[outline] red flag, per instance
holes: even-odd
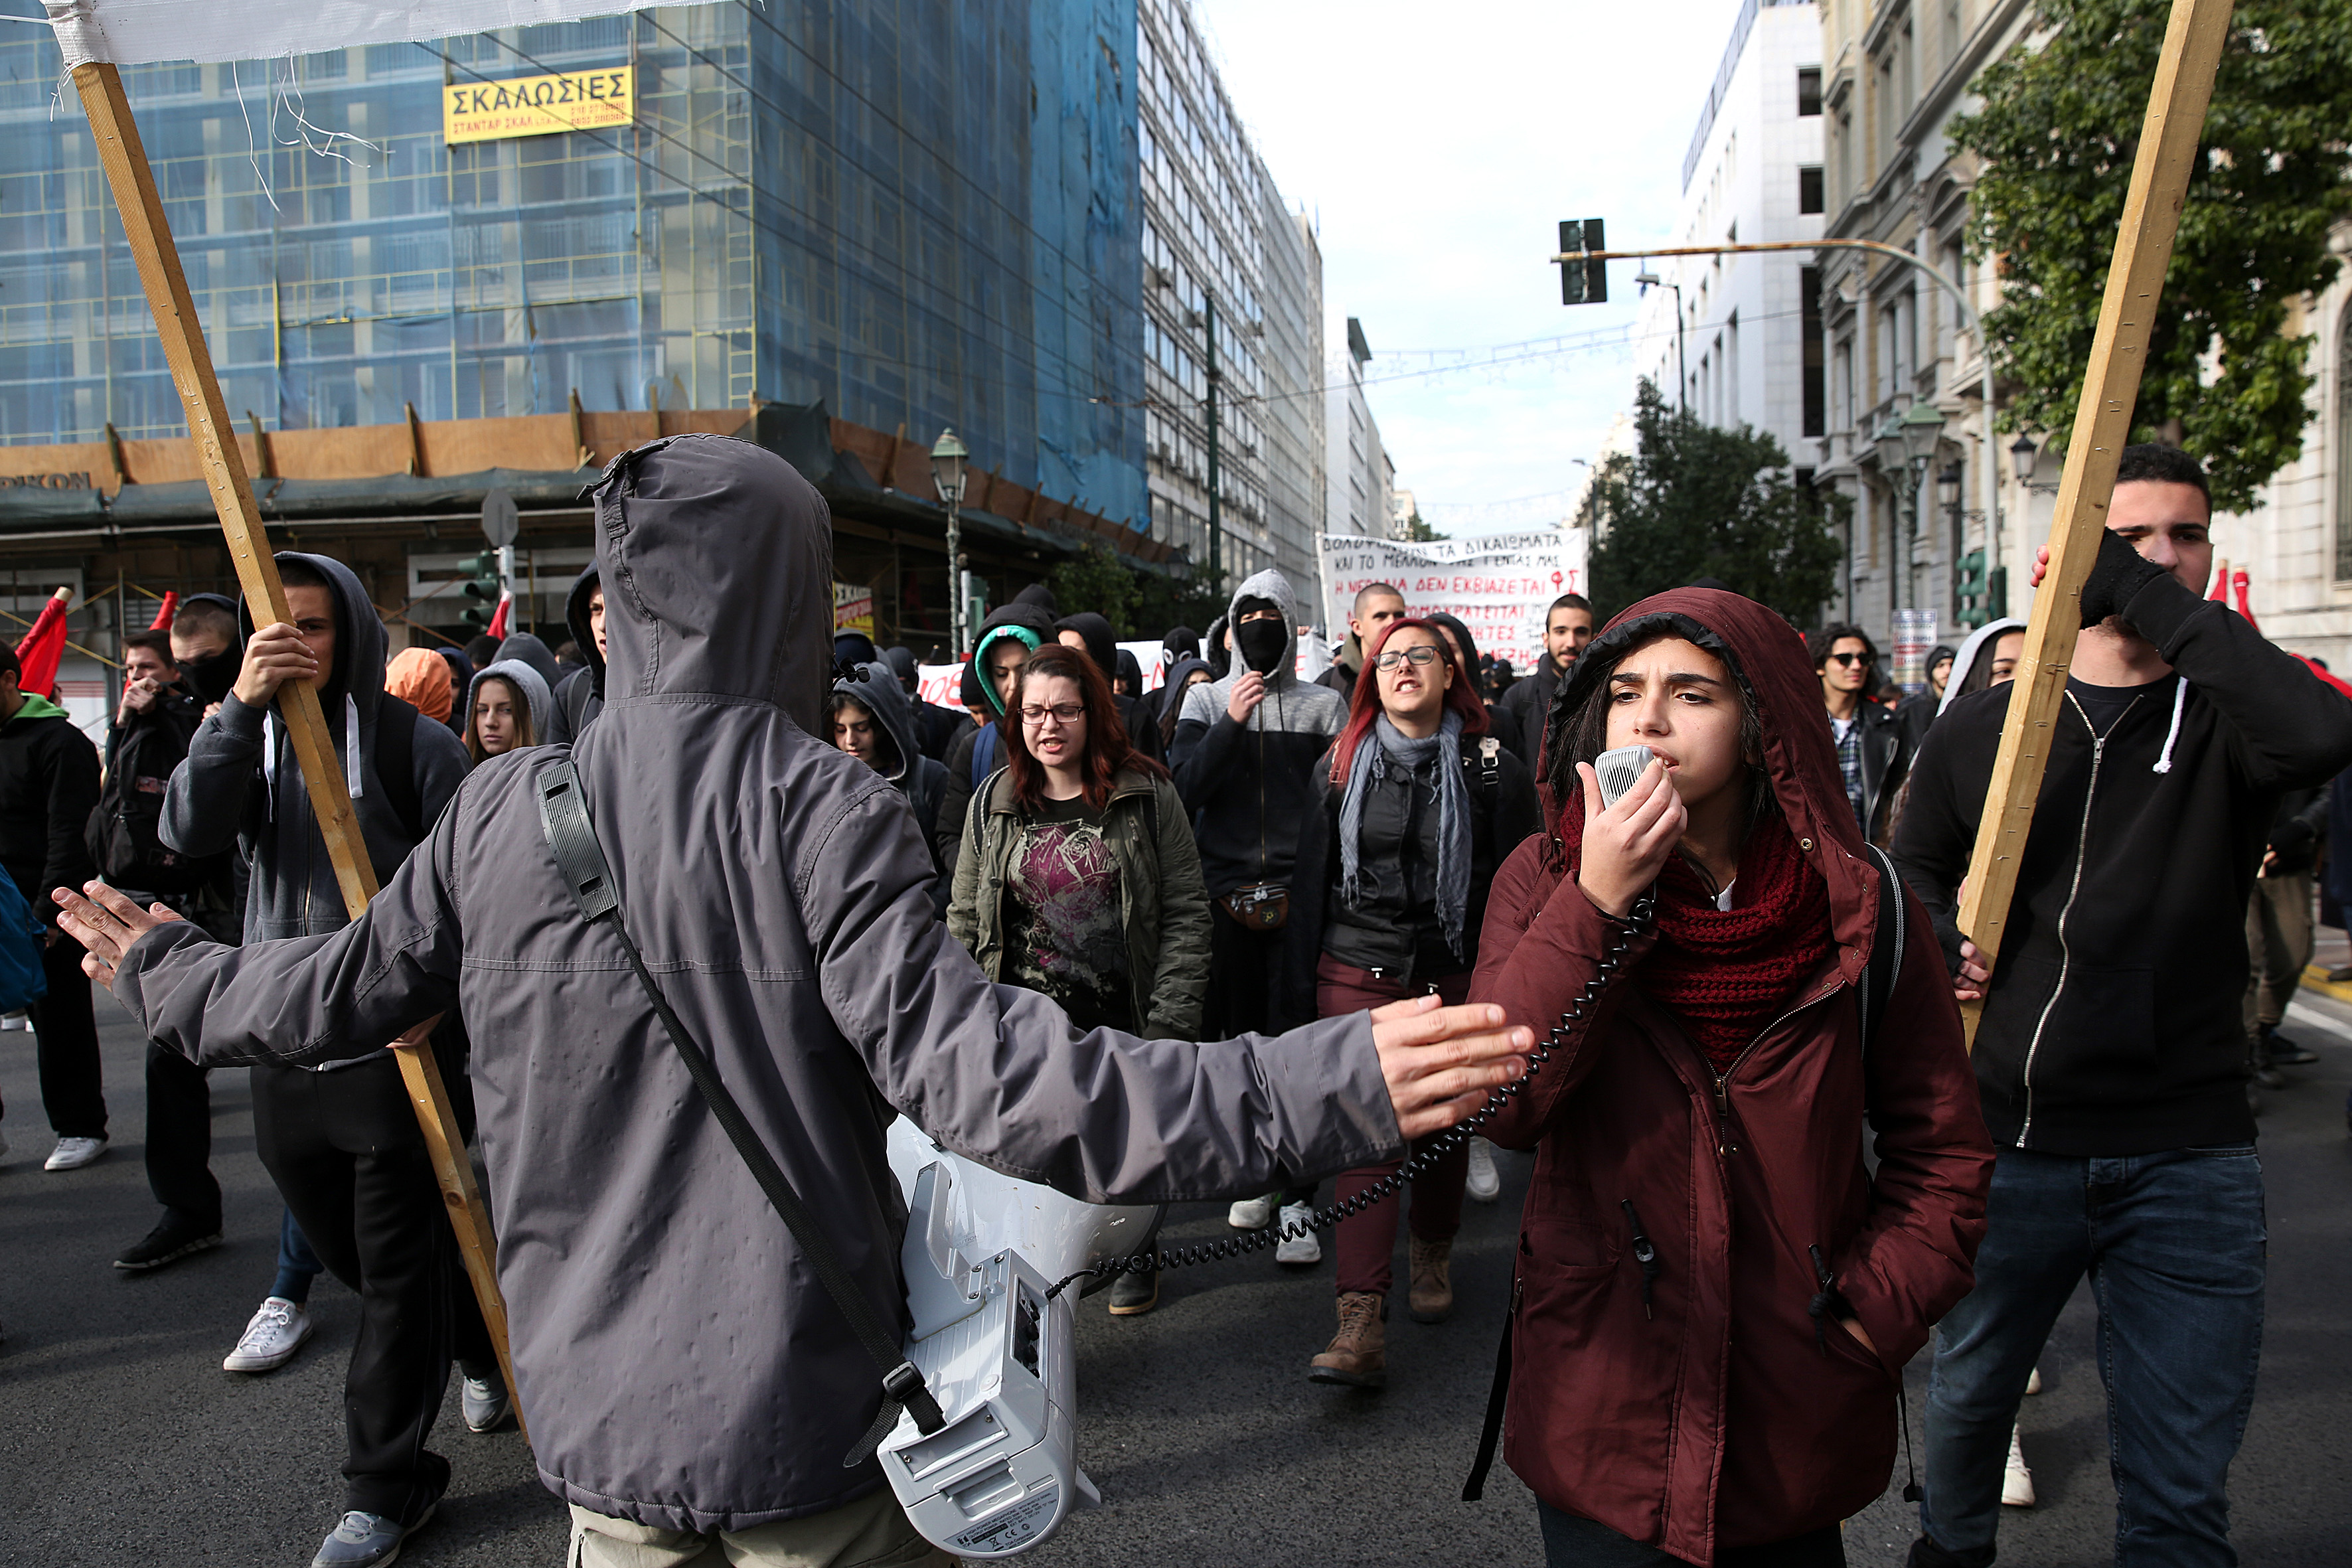
[[[2232,575],[2236,605],[2239,613],[2252,624],[2258,626],[2251,612],[2249,594],[2249,575],[2244,570],[2236,570]]]
[[[511,589],[502,593],[500,600],[487,627],[488,636],[502,641],[508,634],[507,630],[513,601]]]
[[[169,631],[175,617],[179,596],[175,591],[167,591],[163,597],[158,612],[149,629]]]
[[[2212,584],[2207,597],[2210,600],[2227,604],[2230,575],[2228,563],[2225,559],[2216,562]]]
[[[66,643],[66,619],[73,591],[68,585],[57,588],[16,650],[22,669],[18,684],[20,691],[49,697],[54,695],[57,674]]]
[[[2315,677],[2347,697],[2352,700],[2352,686],[2320,666],[2307,656],[2300,654],[2292,655],[2305,664]]]

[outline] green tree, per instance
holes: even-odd
[[[1407,521],[1405,531],[1402,537],[1405,542],[1440,542],[1448,540],[1450,536],[1433,530],[1423,519],[1416,508]]]
[[[1064,614],[1090,611],[1105,616],[1123,640],[1157,639],[1173,626],[1185,625],[1199,632],[1227,608],[1223,575],[1212,580],[1204,570],[1195,568],[1188,577],[1131,571],[1102,542],[1087,542],[1076,556],[1050,569],[1045,579]]]
[[[1597,470],[1582,514],[1592,530],[1591,568],[1595,605],[1607,616],[1653,594],[1711,576],[1775,609],[1796,625],[1809,625],[1832,596],[1843,552],[1839,536],[1851,507],[1845,497],[1797,486],[1786,453],[1774,437],[1746,426],[1724,430],[1666,405],[1655,386],[1645,379],[1637,388],[1637,451],[1606,458]]]
[[[2203,462],[2219,508],[2245,510],[2256,489],[2298,455],[2306,421],[2310,335],[2300,332],[2299,302],[2329,284],[2339,265],[2327,247],[2331,227],[2352,212],[2352,0],[2242,0],[2235,11],[2153,330],[2130,438],[2178,444]],[[2042,47],[2016,49],[1980,76],[1981,111],[1953,122],[1952,140],[1985,161],[1973,195],[1970,252],[2000,260],[2003,302],[1986,317],[1986,333],[1999,372],[2017,387],[2001,428],[2045,430],[2063,446],[2074,415],[2169,7],[2159,0],[2041,0]]]

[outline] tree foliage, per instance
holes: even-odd
[[[1173,626],[1185,625],[1199,632],[1227,608],[1222,574],[1213,580],[1200,567],[1184,578],[1132,571],[1105,544],[1089,541],[1076,556],[1050,569],[1045,579],[1065,616],[1088,610],[1105,616],[1122,640],[1155,640]]]
[[[1842,495],[1800,488],[1790,475],[1788,456],[1774,437],[1747,426],[1723,430],[1666,405],[1654,384],[1643,379],[1637,391],[1635,454],[1613,454],[1598,468],[1585,507],[1593,534],[1591,572],[1596,606],[1609,616],[1652,594],[1711,576],[1770,606],[1798,626],[1809,625],[1832,595],[1843,550],[1839,532],[1851,505]]]
[[[2331,226],[2352,212],[2352,0],[2242,0],[2236,9],[2152,334],[2130,438],[2177,443],[2204,463],[2218,508],[2245,510],[2256,489],[2298,455],[2307,419],[2309,334],[2295,332],[2298,301],[2327,287],[2338,267],[2327,246]],[[2042,47],[2013,51],[1980,76],[1981,111],[1953,122],[1952,140],[1985,161],[1973,195],[1971,253],[2000,258],[2003,301],[1984,321],[1997,368],[2017,389],[2001,427],[2044,430],[2063,445],[2075,411],[2169,8],[2162,0],[2042,0]]]

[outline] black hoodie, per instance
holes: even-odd
[[[566,622],[586,667],[563,677],[555,685],[555,709],[549,743],[573,744],[604,708],[605,660],[596,643],[589,618],[589,598],[599,584],[598,568],[593,563],[582,572],[567,595]]]
[[[2141,688],[2100,738],[2073,689],[2049,735],[2049,760],[1973,1054],[1986,1118],[1998,1144],[2071,1156],[2112,1157],[2252,1141],[2242,1008],[2249,972],[2244,912],[2281,794],[2321,784],[2352,761],[2352,706],[2236,614],[2164,574],[2137,590],[2121,616],[2177,672]],[[1951,960],[1958,962],[1957,888],[1966,874],[2008,705],[2023,680],[1958,700],[1927,733],[1892,847],[1900,869],[1930,911]]]

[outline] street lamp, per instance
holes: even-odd
[[[2039,448],[2030,437],[2022,434],[2009,447],[2014,475],[2018,482],[2029,491],[2053,492],[2057,487],[2051,485],[2035,485],[2032,481],[2038,468]]]
[[[1889,414],[1873,432],[1878,443],[1900,452],[1903,461],[1885,467],[1889,482],[1909,504],[1910,528],[1906,548],[1904,592],[1911,608],[1917,606],[1917,542],[1921,508],[1919,492],[1945,428],[1945,417],[1931,403],[1915,402],[1902,416]]]
[[[1685,388],[1687,380],[1684,344],[1684,321],[1681,293],[1678,283],[1665,283],[1646,267],[1633,279],[1639,290],[1645,295],[1648,287],[1658,286],[1673,289],[1675,299],[1677,364],[1677,409],[1685,409]]]
[[[960,547],[960,525],[959,510],[966,481],[965,471],[969,450],[950,428],[943,429],[930,454],[935,488],[947,510],[946,539],[950,580],[951,647],[959,658],[966,652],[965,633],[966,608]]]

